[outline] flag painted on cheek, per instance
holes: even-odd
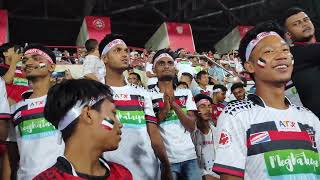
[[[114,121],[108,118],[104,118],[106,119],[103,119],[102,123],[101,123],[103,128],[107,129],[108,130],[112,130],[114,125]]]
[[[266,61],[260,58],[257,62],[257,64],[260,66],[258,67],[264,68],[266,65]]]

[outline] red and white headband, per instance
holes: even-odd
[[[215,89],[211,92],[215,93],[222,92],[222,89],[220,88],[216,88],[218,89]]]
[[[157,62],[162,58],[166,57],[172,60],[173,60],[172,56],[171,56],[167,53],[163,53],[161,54],[156,58],[155,59],[153,63],[153,68]]]
[[[281,36],[277,33],[273,31],[269,31],[271,32],[262,32],[257,35],[256,38],[250,41],[246,49],[246,51],[245,55],[246,61],[248,61],[251,54],[256,45],[263,39],[266,37],[273,36],[279,36],[279,37]]]
[[[207,103],[211,104],[211,102],[207,99],[202,99],[196,103],[197,109],[200,105],[205,104],[209,104]]]
[[[101,54],[102,55],[104,55],[108,53],[114,46],[119,45],[121,44],[126,46],[126,44],[123,40],[119,39],[116,39],[112,41],[105,46]]]
[[[54,63],[52,59],[48,54],[41,50],[40,49],[32,48],[33,49],[29,49],[23,54],[26,55],[39,55],[43,57],[52,64],[54,64]]]

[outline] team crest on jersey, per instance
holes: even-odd
[[[254,145],[267,142],[271,141],[271,139],[268,132],[266,131],[262,131],[264,132],[255,133],[250,135],[250,144],[253,145]]]
[[[182,106],[185,106],[186,102],[186,98],[184,97],[180,97],[179,100]]]
[[[222,130],[220,134],[219,142],[218,147],[221,148],[225,148],[229,147],[232,141],[232,138],[230,134],[227,130]]]
[[[159,106],[159,102],[155,102],[154,104],[153,102],[153,108],[158,108]]]
[[[277,124],[278,131],[282,131],[297,132],[301,132],[300,128],[297,122],[293,121],[285,120],[281,121],[278,121]]]
[[[37,108],[44,107],[45,103],[44,100],[39,100],[41,101],[30,102],[32,103],[28,104],[28,109],[33,109]]]
[[[131,100],[131,96],[128,94],[114,94],[114,100]]]
[[[139,96],[138,101],[140,106],[143,107],[144,107],[145,101],[143,96]]]
[[[306,128],[306,131],[308,134],[310,138],[311,143],[312,141],[312,146],[313,148],[317,148],[316,145],[315,136],[315,132],[312,128],[308,128],[307,130]]]

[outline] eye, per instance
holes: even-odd
[[[263,53],[265,54],[269,54],[273,52],[271,50],[267,50]]]

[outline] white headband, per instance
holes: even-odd
[[[23,54],[26,55],[39,55],[43,57],[48,60],[51,64],[55,64],[54,63],[52,59],[48,54],[41,50],[40,49],[32,48],[33,49],[29,49]]]
[[[281,36],[277,33],[273,31],[269,31],[271,32],[262,32],[257,35],[256,38],[250,41],[246,49],[246,51],[245,55],[246,61],[248,61],[251,54],[254,48],[260,41],[266,37],[271,36],[279,36],[279,37]]]
[[[123,40],[119,39],[116,39],[112,41],[105,46],[101,54],[102,55],[104,55],[110,51],[114,46],[119,45],[121,44],[126,46],[125,42]]]
[[[96,99],[92,98],[89,102],[85,103],[81,103],[83,102],[79,100],[66,114],[60,121],[58,125],[58,130],[60,130],[60,131],[64,129],[69,125],[77,118],[79,117],[84,106],[89,105],[87,106],[92,106],[101,100],[107,97],[105,96],[100,96]]]
[[[211,104],[209,100],[207,99],[202,99],[196,103],[197,108],[198,107],[203,104],[208,103],[210,103]]]
[[[171,56],[167,53],[163,53],[161,54],[156,58],[155,59],[153,63],[153,68],[157,62],[162,58],[166,57],[171,59],[172,60],[173,60],[172,56]]]
[[[214,89],[213,92],[213,93],[222,92],[222,89],[220,88],[216,88],[218,89]]]

